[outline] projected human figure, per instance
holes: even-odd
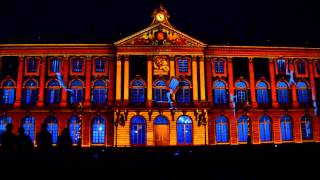
[[[236,116],[236,104],[237,98],[236,100],[237,96],[232,94],[231,92],[230,94],[230,100],[232,104],[232,108],[234,113],[234,119]]]
[[[173,105],[171,97],[172,93],[173,95],[173,90],[171,89],[166,93],[168,101],[168,102],[170,106],[170,109],[173,109]]]
[[[288,64],[289,68],[287,66],[286,71],[286,75],[287,75],[291,76],[289,78],[289,83],[288,81],[289,88],[293,83],[296,87],[296,83],[294,79],[294,67],[292,63],[290,63]]]
[[[167,85],[167,89],[169,89],[167,93],[166,92],[168,102],[170,106],[170,109],[175,109],[175,107],[173,107],[173,102],[171,98],[171,96],[177,89],[178,87],[179,89],[179,80],[177,78],[173,78],[169,81],[171,82]]]
[[[314,113],[315,116],[319,115],[318,114],[318,110],[317,103],[314,99],[313,101]]]
[[[64,83],[64,82],[60,73],[56,73],[60,86],[64,88],[66,91],[71,93],[72,96],[74,93],[73,89],[71,89],[67,88],[67,87]]]

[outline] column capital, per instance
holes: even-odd
[[[269,62],[269,64],[274,62],[275,60],[275,58],[268,58]]]
[[[204,61],[205,57],[204,59],[204,55],[200,55],[202,56],[199,56],[199,61]]]
[[[248,61],[251,65],[253,62],[253,58],[252,57],[248,57]]]
[[[123,59],[124,61],[128,61],[130,56],[131,55],[124,55]]]
[[[228,63],[232,63],[232,57],[227,57],[227,61]]]

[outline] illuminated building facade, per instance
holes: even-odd
[[[319,142],[320,138],[319,120],[317,109],[320,96],[320,72],[320,48],[245,46],[222,46],[208,45],[174,28],[169,22],[169,15],[165,9],[161,7],[152,13],[153,21],[148,27],[112,44],[0,44],[0,51],[0,114],[0,133],[4,132],[5,124],[12,122],[16,133],[19,126],[23,126],[35,142],[35,133],[39,131],[41,123],[46,122],[49,130],[53,135],[53,142],[56,143],[57,137],[63,128],[69,127],[74,144],[81,137],[83,146],[155,146],[241,144],[246,144],[249,135],[253,144]],[[170,109],[167,97],[167,86],[173,76],[179,79],[179,87],[172,97],[175,108]],[[66,89],[57,77],[57,73],[61,73]]]

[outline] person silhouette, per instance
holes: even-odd
[[[71,153],[73,144],[72,141],[72,139],[69,132],[69,128],[65,128],[61,131],[63,132],[58,136],[57,147],[59,152],[64,155],[69,155],[67,154]]]
[[[37,133],[36,138],[37,148],[40,150],[38,151],[44,152],[48,152],[52,147],[52,136],[50,132],[49,132],[47,128],[47,124],[46,123],[42,123],[44,124],[41,124],[41,129],[39,133]]]
[[[290,88],[293,84],[294,85],[296,86],[297,85],[294,79],[294,67],[292,63],[291,62],[288,66],[290,67],[288,68],[287,66],[286,71],[286,75],[289,75],[289,81],[288,84]]]
[[[2,149],[4,152],[11,153],[15,151],[16,146],[17,142],[17,138],[15,134],[11,131],[13,131],[13,125],[14,124],[10,123],[6,125],[6,131],[1,135]]]
[[[21,126],[18,131],[19,135],[18,133],[17,140],[17,151],[21,153],[30,152],[31,152],[34,146],[32,141],[30,137],[30,136],[25,134],[25,129]]]

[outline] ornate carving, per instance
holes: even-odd
[[[156,56],[154,57],[153,66],[154,70],[153,71],[154,75],[168,75],[169,71],[169,61],[167,56]]]

